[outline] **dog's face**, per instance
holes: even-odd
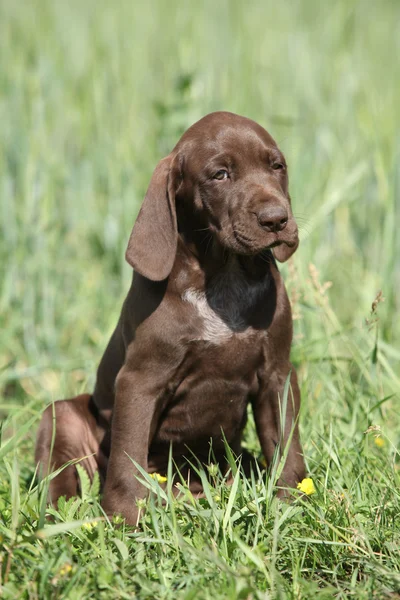
[[[206,224],[222,246],[238,254],[255,255],[268,248],[274,248],[278,260],[286,260],[298,246],[298,229],[292,214],[288,189],[288,176],[285,158],[270,135],[261,127],[251,120],[228,113],[215,113],[204,118],[187,131],[175,149],[181,156],[181,183],[177,192],[177,201],[190,202],[202,223]]]
[[[152,281],[164,280],[170,273],[175,260],[179,226],[177,215],[183,206],[185,215],[191,215],[192,231],[209,230],[222,247],[237,254],[256,255],[266,249],[273,248],[274,255],[281,262],[287,260],[298,247],[298,230],[291,210],[286,162],[283,155],[270,135],[254,121],[231,113],[217,112],[206,116],[187,130],[171,153],[157,165],[129,241],[126,257],[129,263],[140,273]]]

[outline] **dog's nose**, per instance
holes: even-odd
[[[273,205],[271,206],[266,206],[261,209],[256,213],[259,224],[267,231],[272,232],[277,232],[281,231],[286,227],[288,220],[288,215],[287,211],[284,207],[277,205]]]

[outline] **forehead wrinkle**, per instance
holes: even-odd
[[[184,136],[178,144],[179,149],[184,151],[189,164],[206,167],[215,162],[222,159],[232,163],[250,156],[257,161],[263,162],[269,158],[282,159],[283,155],[268,132],[256,124],[233,124],[225,122],[203,129],[202,134],[188,137]]]
[[[277,146],[266,145],[261,139],[254,137],[246,140],[241,140],[241,143],[237,145],[231,145],[229,154],[231,158],[231,162],[238,167],[243,166],[255,168],[259,165],[263,167],[273,161],[283,161],[286,165],[286,162],[283,155]]]
[[[248,127],[244,128],[237,128],[231,127],[220,132],[219,138],[219,142],[222,152],[226,152],[239,159],[252,156],[258,160],[264,160],[271,154],[275,155],[280,153],[273,139],[265,132],[264,136],[259,135],[259,133],[253,129]]]
[[[219,152],[207,157],[202,166],[203,170],[206,172],[219,167],[223,168],[224,167],[228,168],[235,164],[237,156],[236,156],[231,152]]]

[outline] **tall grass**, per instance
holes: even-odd
[[[397,1],[338,0],[330,4],[305,0],[276,2],[128,2],[36,0],[26,3],[2,0],[0,10],[0,409],[4,419],[0,463],[1,588],[4,597],[45,598],[133,597],[151,598],[384,597],[399,591],[399,473],[400,295],[399,108],[400,104],[400,7]],[[128,236],[155,163],[171,149],[184,128],[208,112],[221,109],[242,113],[265,125],[285,152],[289,164],[294,211],[301,229],[301,245],[292,263],[283,268],[296,319],[293,360],[300,374],[303,402],[301,426],[307,463],[318,494],[287,507],[272,499],[268,482],[239,480],[229,489],[217,477],[204,501],[194,502],[188,497],[163,509],[152,499],[140,531],[133,532],[99,521],[85,527],[82,523],[102,515],[95,490],[86,485],[84,497],[60,507],[51,526],[44,521],[44,492],[34,484],[33,444],[36,418],[48,402],[92,388],[96,366],[117,318],[132,273],[122,259]],[[260,451],[251,419],[245,441],[249,450]]]

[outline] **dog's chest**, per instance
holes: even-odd
[[[205,341],[215,344],[221,344],[231,339],[234,335],[238,335],[238,326],[240,323],[237,319],[235,314],[227,315],[223,318],[210,306],[205,292],[192,289],[188,289],[183,296],[183,300],[191,305],[194,309],[197,319],[195,323],[194,336],[192,341],[198,340]]]
[[[216,345],[222,345],[234,341],[247,340],[255,335],[255,329],[250,326],[249,319],[254,305],[259,301],[260,285],[251,284],[234,268],[216,277],[204,290],[188,287],[182,295],[183,301],[192,307],[194,314],[194,324],[192,341],[201,341]],[[256,337],[260,337],[260,332],[258,332]]]

